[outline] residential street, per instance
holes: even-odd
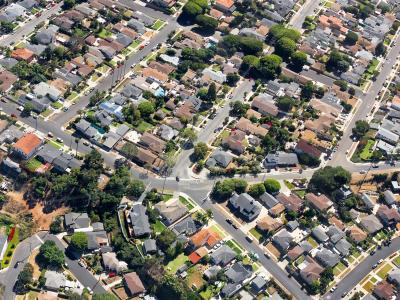
[[[376,253],[372,256],[368,257],[354,269],[344,278],[340,281],[334,293],[327,293],[322,299],[328,300],[332,300],[341,299],[342,295],[346,294],[353,288],[366,276],[370,273],[373,265],[377,263],[380,259],[384,259],[400,249],[400,238],[395,238],[389,247],[383,247],[379,250],[376,250]]]
[[[16,295],[13,290],[15,283],[17,279],[18,275],[22,270],[27,262],[29,256],[33,249],[39,246],[41,243],[37,235],[34,235],[29,238],[21,242],[16,249],[9,267],[7,270],[0,272],[0,283],[5,286],[4,300],[11,300],[15,299]],[[15,263],[19,262],[18,268],[15,268]]]
[[[320,0],[306,0],[306,1],[296,14],[293,16],[289,22],[289,26],[290,25],[299,30],[302,28],[302,24],[303,24],[306,17],[314,14],[314,10],[318,8],[321,2]]]
[[[5,36],[1,38],[0,39],[0,46],[9,46],[21,40],[25,36],[29,35],[35,28],[38,24],[47,20],[54,14],[56,14],[60,11],[63,4],[63,0],[61,2],[47,10],[46,10],[38,17],[34,17],[28,22],[11,34]]]
[[[237,86],[233,92],[231,99],[225,101],[224,106],[218,110],[214,119],[208,121],[205,127],[201,131],[198,136],[196,143],[200,142],[209,143],[213,141],[214,139],[220,132],[220,130],[217,134],[214,130],[223,125],[224,119],[229,116],[230,107],[230,103],[234,101],[239,100],[243,101],[247,93],[251,92],[254,81],[246,79]],[[178,159],[173,171],[172,176],[179,176],[185,178],[189,177],[188,169],[191,163],[190,158],[193,152],[193,148],[187,150],[183,150]]]

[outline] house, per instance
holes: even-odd
[[[230,297],[241,288],[244,283],[244,281],[250,277],[252,273],[251,267],[249,268],[245,266],[240,262],[236,262],[236,263],[232,265],[229,269],[225,271],[225,276],[227,277],[228,283],[223,288],[221,292],[222,296],[225,297]]]
[[[367,233],[366,233],[356,225],[354,225],[350,227],[347,232],[351,240],[357,244],[361,243],[363,241],[367,238]]]
[[[272,241],[273,243],[278,249],[281,253],[286,253],[294,239],[291,233],[290,233],[285,229],[283,229],[273,236]]]
[[[299,154],[307,154],[315,158],[319,159],[320,155],[321,157],[322,152],[312,145],[305,140],[304,139],[300,139],[297,144],[295,148],[295,152]]]
[[[189,243],[192,249],[197,249],[203,246],[205,246],[210,249],[214,247],[218,242],[222,240],[221,236],[219,234],[212,231],[208,229],[202,229],[191,237],[189,241]]]
[[[328,241],[329,240],[329,236],[327,235],[322,227],[322,225],[319,225],[312,229],[312,234],[319,242],[324,243]]]
[[[382,127],[380,127],[376,135],[377,140],[378,139],[381,139],[389,143],[389,144],[396,145],[399,139],[399,135],[398,135],[387,129]]]
[[[400,269],[398,268],[396,268],[394,269],[388,273],[388,277],[387,280],[391,283],[393,283],[398,289],[400,286]]]
[[[279,218],[273,218],[270,216],[268,214],[257,220],[257,228],[263,231],[268,232],[274,232],[276,231],[283,226],[283,223],[281,219]]]
[[[236,8],[233,0],[218,0],[214,3],[214,7],[219,10],[227,14],[230,14],[234,12]]]
[[[339,241],[344,237],[345,237],[345,233],[340,229],[336,226],[335,225],[331,225],[326,232],[329,237],[330,241],[335,244]]]
[[[328,197],[323,194],[318,195],[318,196],[313,193],[307,193],[305,196],[306,201],[313,207],[321,212],[326,212],[331,206],[332,208],[333,203]]]
[[[0,165],[0,169],[2,173],[8,176],[15,177],[17,177],[22,171],[19,164],[6,157],[7,158],[3,159]]]
[[[352,244],[348,242],[345,238],[340,239],[335,245],[336,250],[341,254],[341,256],[345,257],[349,255],[350,254],[350,250],[352,246]]]
[[[277,116],[279,112],[279,111],[277,107],[272,100],[272,97],[266,94],[260,94],[254,98],[251,104],[252,108],[260,113],[264,116],[268,116],[269,115],[273,116]]]
[[[370,234],[376,233],[377,232],[383,228],[383,226],[376,216],[372,215],[368,215],[362,218],[361,219],[360,223],[363,228]]]
[[[46,270],[45,275],[44,273],[45,282],[44,287],[45,289],[57,292],[62,288],[66,287],[67,281],[67,279],[64,274],[61,273],[56,271]]]
[[[65,213],[64,220],[65,229],[70,232],[80,232],[91,231],[93,230],[91,226],[90,225],[90,219],[87,213],[77,213],[74,212],[66,214]]]
[[[150,133],[147,133],[147,132],[143,134],[139,142],[139,144],[143,145],[144,147],[149,149],[158,154],[162,153],[165,148],[166,144],[166,142],[160,139],[156,136]]]
[[[373,293],[378,299],[383,300],[392,300],[395,294],[395,290],[393,286],[389,283],[386,281],[380,281],[375,287],[373,291]]]
[[[250,286],[251,289],[256,295],[262,292],[264,289],[267,283],[266,279],[263,277],[259,275],[258,275],[251,281]]]
[[[295,153],[289,153],[281,151],[279,151],[275,153],[269,153],[265,158],[263,162],[264,167],[268,169],[280,168],[295,167],[299,164],[297,156]]]
[[[257,201],[256,203],[255,199],[248,194],[247,193],[243,193],[239,195],[235,193],[234,193],[230,199],[229,198],[229,203],[233,209],[237,211],[246,221],[251,221],[255,219],[260,214],[261,210],[261,206]]]
[[[223,245],[220,247],[210,255],[211,260],[214,265],[220,265],[218,266],[224,267],[230,263],[237,255],[235,251],[233,251],[233,249],[226,245]]]
[[[11,52],[11,57],[17,60],[22,61],[31,62],[35,57],[35,53],[30,50],[26,48],[17,48]]]
[[[235,131],[231,131],[230,135],[222,140],[222,146],[229,148],[229,149],[238,154],[240,154],[244,153],[245,149],[245,147],[244,142],[246,137],[246,133],[240,130],[233,130]]]
[[[385,226],[393,226],[400,222],[400,214],[396,208],[390,208],[385,205],[381,205],[376,213],[377,216]]]
[[[276,197],[278,201],[284,205],[286,209],[286,210],[290,211],[299,212],[303,208],[304,200],[299,197],[296,194],[292,193],[288,196],[287,195],[283,193],[279,193]]]
[[[174,223],[179,219],[186,215],[188,211],[187,207],[178,199],[171,199],[167,201],[162,201],[156,204],[154,207],[160,214],[165,222],[168,226]]]
[[[298,228],[300,224],[299,223],[297,220],[293,220],[291,221],[290,221],[286,223],[286,228],[287,226],[288,230],[292,232]]]
[[[309,256],[306,256],[306,258],[302,265],[306,265],[300,270],[300,277],[309,285],[313,284],[314,282],[319,280],[321,274],[324,270],[324,268],[319,265],[316,261]]]
[[[22,159],[27,160],[33,156],[42,144],[42,140],[36,135],[32,133],[28,133],[18,140],[12,147],[13,152],[22,158]]]
[[[1,70],[0,73],[0,92],[1,90],[4,94],[5,93],[9,92],[13,85],[18,79],[18,77],[12,73],[6,70]]]
[[[207,161],[206,164],[208,167],[213,167],[220,166],[224,168],[225,168],[230,164],[233,159],[233,155],[225,151],[217,150],[215,150],[210,156]]]
[[[146,214],[146,207],[139,203],[133,205],[131,211],[129,212],[129,216],[132,227],[132,235],[135,237],[140,237],[151,234],[152,232],[149,221],[148,222],[148,217]]]
[[[157,249],[156,240],[152,239],[146,239],[143,243],[143,250],[146,255],[153,254],[157,252]]]
[[[139,295],[145,292],[145,289],[143,284],[136,272],[132,272],[130,273],[124,274],[123,279],[124,284],[129,294],[129,296],[134,297]]]
[[[0,234],[0,257],[1,261],[3,259],[7,249],[8,243],[8,239],[7,235],[4,234]]]
[[[41,82],[39,83],[33,87],[33,91],[36,96],[41,97],[47,97],[52,101],[57,101],[61,95],[61,91],[45,82]]]
[[[361,198],[362,201],[367,209],[372,210],[374,208],[375,204],[371,199],[366,193],[362,193]]]
[[[319,250],[315,256],[316,259],[322,266],[327,267],[333,267],[337,264],[339,263],[340,259],[339,255],[325,248],[323,248],[320,252]]]
[[[203,274],[204,274],[205,278],[208,280],[216,276],[217,276],[218,272],[223,268],[219,267],[221,266],[216,265],[212,266],[206,270],[205,270]]]
[[[304,253],[305,251],[301,246],[297,245],[295,247],[291,249],[287,252],[287,256],[290,261],[294,261]]]
[[[268,209],[270,209],[277,205],[279,202],[275,197],[267,192],[265,192],[259,197],[259,201]]]
[[[194,219],[190,216],[189,216],[175,224],[172,229],[177,235],[181,235],[182,234],[188,236],[190,236],[197,232],[202,226],[202,224],[198,221]]]
[[[36,158],[43,163],[50,163],[50,164],[58,157],[62,154],[62,151],[51,144],[46,144],[41,148],[40,148],[36,155]]]
[[[88,243],[87,250],[91,252],[95,252],[99,250],[103,247],[105,246],[109,246],[109,242],[108,237],[106,231],[102,230],[102,231],[85,232],[86,235],[88,239]]]
[[[396,196],[391,192],[393,191],[387,190],[383,192],[384,200],[385,203],[390,206],[391,205],[395,204],[397,201]]]
[[[208,251],[206,247],[204,246],[202,246],[190,254],[188,256],[189,261],[193,264],[197,264],[201,259],[202,258],[208,254]]]
[[[118,259],[115,252],[105,252],[107,253],[102,253],[102,256],[103,264],[106,270],[112,271],[117,273],[121,273],[122,271],[126,271],[128,268],[128,266],[126,262],[118,260]]]
[[[162,124],[159,129],[158,134],[163,140],[168,141],[172,140],[177,136],[179,132],[176,130],[167,125],[163,124]]]

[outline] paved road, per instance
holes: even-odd
[[[14,253],[10,267],[6,270],[0,272],[0,283],[5,286],[4,300],[11,300],[15,299],[16,295],[13,290],[16,281],[19,273],[20,273],[26,264],[32,250],[39,246],[41,243],[38,237],[35,235],[20,243],[17,247]],[[17,268],[14,267],[18,260],[19,264]]]
[[[306,17],[314,15],[314,11],[319,7],[321,1],[319,0],[307,0],[302,6],[297,13],[293,16],[289,22],[290,25],[295,28],[299,30],[302,29],[302,25],[304,22]]]
[[[81,284],[85,287],[90,287],[94,292],[99,294],[107,292],[101,284],[86,268],[79,265],[77,260],[72,260],[66,256],[64,261],[68,264],[68,268]],[[41,233],[40,235],[43,241],[50,240],[54,241],[60,250],[64,251],[66,249],[63,243],[55,236],[51,234],[47,233]]]
[[[232,93],[232,97],[227,101],[222,108],[217,109],[216,115],[214,119],[208,121],[205,127],[201,131],[198,136],[196,143],[200,142],[209,143],[216,137],[217,133],[213,132],[219,127],[222,126],[225,118],[229,116],[230,106],[231,101],[242,100],[245,98],[245,94],[251,92],[254,81],[246,79],[239,84]],[[188,169],[191,163],[190,158],[193,152],[193,149],[189,149],[187,150],[183,150],[180,154],[176,164],[173,172],[173,176],[179,176],[185,178],[189,177]]]
[[[344,154],[351,146],[353,142],[351,138],[352,130],[355,126],[356,120],[365,120],[373,108],[376,98],[384,83],[391,72],[394,65],[395,65],[396,61],[400,54],[400,35],[398,35],[397,40],[387,56],[386,61],[377,77],[366,94],[362,98],[361,96],[362,103],[355,113],[353,118],[346,128],[340,141],[336,153],[328,164],[334,166],[340,165],[352,172],[356,172],[366,168],[364,166],[360,166],[349,161]]]
[[[370,273],[373,265],[377,263],[380,259],[384,259],[388,257],[400,249],[400,238],[394,238],[392,242],[389,247],[383,247],[379,250],[376,250],[376,253],[372,256],[368,257],[354,269],[344,278],[340,281],[334,293],[329,293],[325,294],[322,299],[327,300],[333,300],[340,299],[343,294],[346,294],[350,291],[366,276]]]
[[[40,17],[35,17],[31,20],[15,31],[9,35],[5,36],[3,36],[0,40],[0,46],[8,46],[21,40],[35,30],[35,27],[40,23],[49,19],[53,14],[57,14],[60,11],[63,4],[63,0],[55,6],[43,12],[42,13]]]

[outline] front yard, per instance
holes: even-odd
[[[368,140],[366,145],[365,145],[363,149],[360,153],[360,158],[363,160],[369,160],[371,157],[373,152],[372,147],[374,146],[375,142],[374,140]]]

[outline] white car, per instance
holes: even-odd
[[[17,109],[17,110],[22,112],[24,109],[24,107],[23,106],[19,106]]]

